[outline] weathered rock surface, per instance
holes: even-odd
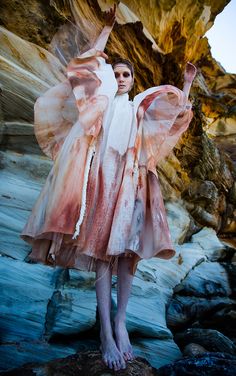
[[[43,375],[44,376],[74,376],[72,375],[80,376],[84,375],[95,376],[105,376],[118,374],[106,367],[102,361],[100,352],[84,352],[86,353],[75,354],[63,359],[58,359],[42,365],[39,364],[27,365],[21,368],[13,370],[9,372],[0,373],[0,375],[19,376]],[[119,370],[119,375],[149,376],[159,375],[158,374],[157,370],[151,367],[145,359],[137,358],[131,362],[127,362],[127,366],[125,370]]]
[[[120,370],[118,375],[151,376],[167,376],[171,375],[176,376],[188,375],[199,376],[205,375],[210,376],[215,376],[216,374],[220,374],[224,376],[234,376],[236,369],[236,357],[231,355],[219,352],[213,353],[205,352],[192,357],[185,357],[182,359],[168,365],[160,367],[158,370],[150,366],[146,360],[138,357],[133,362],[127,362],[127,366],[125,370]],[[111,370],[104,366],[99,352],[84,352],[86,353],[75,354],[63,359],[56,359],[45,364],[30,364],[14,370],[6,372],[1,372],[0,375],[17,376],[32,376],[36,375],[51,376],[74,376],[74,375],[78,376],[87,374],[93,376],[106,376],[118,374],[116,372]]]
[[[234,251],[233,238],[230,247],[218,239],[217,234],[235,237],[236,221],[236,184],[234,136],[235,132],[235,75],[229,75],[212,59],[205,33],[213,24],[215,16],[223,10],[228,0],[195,2],[189,0],[175,2],[167,1],[154,6],[148,1],[123,1],[118,5],[117,19],[107,47],[108,56],[124,56],[134,62],[136,82],[132,95],[151,86],[168,83],[181,87],[184,65],[189,59],[200,68],[191,93],[193,102],[194,118],[190,126],[169,158],[160,163],[158,171],[166,204],[168,220],[177,255],[169,261],[153,259],[140,262],[134,281],[132,292],[127,310],[127,324],[136,355],[146,358],[153,367],[158,368],[183,357],[180,349],[173,339],[172,330],[189,325],[202,326],[205,330],[216,329],[230,338],[223,338],[229,345],[236,336],[234,332],[222,324],[225,316],[230,326],[235,326],[235,270],[231,261]],[[102,10],[112,5],[113,1],[84,1],[73,2],[26,0],[23,7],[17,0],[7,0],[2,7],[0,17],[0,67],[1,92],[0,115],[1,167],[0,174],[0,250],[1,292],[0,325],[2,329],[2,344],[0,348],[0,368],[4,370],[20,366],[28,361],[44,362],[86,350],[97,350],[99,345],[94,282],[94,275],[27,263],[27,256],[31,248],[18,237],[50,169],[52,164],[40,151],[33,132],[33,106],[36,98],[52,86],[64,79],[65,66],[47,50],[56,31],[71,17],[70,4],[80,27],[79,49],[89,46],[102,26]],[[230,375],[228,368],[230,360],[233,370],[235,359],[229,356],[216,353],[188,360],[179,360],[164,372],[181,375],[187,372],[198,375],[217,370],[223,375]],[[78,361],[80,354],[60,363],[67,374],[79,371]],[[96,359],[99,371],[105,372],[99,355],[84,358],[86,373],[91,374],[89,366]],[[150,366],[138,360],[128,366],[133,375],[141,364],[147,375],[156,374]],[[39,366],[35,372],[26,367],[20,374],[59,372],[52,366]],[[116,280],[114,277],[112,293],[113,312],[116,308]],[[224,337],[211,336],[217,343]],[[166,309],[169,305],[166,326]],[[171,301],[174,289],[176,297]],[[210,367],[204,366],[209,361]]]
[[[193,121],[192,131],[188,132],[179,145],[178,160],[173,156],[166,162],[162,162],[159,167],[165,198],[178,197],[184,192],[184,197],[189,204],[189,210],[199,224],[233,232],[235,227],[235,217],[220,203],[228,199],[228,191],[232,186],[234,178],[231,169],[219,153],[214,144],[206,135],[202,128],[214,111],[214,105],[222,92],[229,114],[235,103],[234,75],[227,75],[211,58],[206,38],[201,38],[212,25],[216,13],[222,10],[226,2],[222,0],[216,4],[207,5],[202,1],[193,6],[189,0],[184,5],[180,2],[173,5],[166,2],[164,8],[154,7],[146,19],[150,8],[145,2],[137,6],[138,2],[119,3],[117,14],[117,21],[108,46],[108,52],[110,56],[121,55],[128,58],[135,63],[136,77],[136,92],[159,83],[167,82],[181,85],[181,72],[183,65],[179,66],[179,62],[190,60],[197,63],[201,69],[192,91],[195,101],[195,127]],[[3,144],[6,148],[24,152],[39,152],[38,147],[32,145],[33,138],[30,126],[33,120],[33,103],[37,96],[55,83],[55,79],[63,80],[64,67],[50,54],[44,49],[21,40],[11,33],[2,29],[1,51],[3,71],[2,76],[4,99],[3,113],[4,119]],[[43,5],[35,0],[28,0],[23,10],[12,0],[12,5],[6,3],[1,15],[2,25],[24,38],[41,46],[47,47],[55,32],[70,12],[69,2],[65,2],[63,8],[61,3],[56,1]],[[90,43],[94,38],[94,30],[97,34],[102,26],[100,6],[104,11],[113,1],[89,4],[85,0],[72,7],[74,16],[80,21],[80,32],[88,46],[88,39],[91,34]],[[31,14],[36,23],[25,26],[24,22],[27,5],[32,9]],[[10,10],[22,21],[16,29],[7,18]],[[207,113],[205,104],[210,97],[212,104]],[[197,116],[197,111],[201,111],[201,105],[206,118]],[[193,194],[198,190],[200,185],[201,196]],[[207,207],[207,203],[212,197],[212,204]],[[141,55],[150,57],[150,59],[142,59]],[[230,223],[225,226],[228,217],[230,217]],[[31,140],[30,144],[23,141],[26,139]],[[51,26],[55,22],[54,33]],[[197,32],[193,32],[192,28],[198,28]]]
[[[7,300],[2,298],[5,307],[0,317],[1,325],[5,331],[4,344],[1,350],[4,358],[14,360],[15,364],[20,365],[28,361],[45,359],[45,351],[36,350],[45,347],[41,344],[35,344],[30,351],[27,346],[21,344],[25,338],[40,338],[41,341],[61,335],[59,345],[51,344],[51,350],[46,346],[48,353],[48,359],[63,353],[62,342],[71,335],[75,336],[88,329],[94,331],[93,335],[97,338],[96,306],[94,282],[94,275],[71,270],[69,272],[61,269],[55,269],[41,265],[28,264],[23,262],[29,250],[17,253],[12,246],[18,237],[20,228],[23,224],[38,193],[43,179],[35,179],[35,169],[36,157],[28,159],[24,156],[5,151],[3,161],[5,167],[1,176],[6,178],[3,193],[14,199],[15,207],[8,204],[10,199],[3,197],[2,206],[7,216],[4,222],[5,226],[11,225],[10,219],[14,219],[16,208],[24,214],[23,220],[20,216],[19,227],[10,236],[12,244],[2,243],[2,268],[5,273],[2,292],[8,291]],[[184,229],[185,234],[187,212],[178,205],[171,204],[168,211],[170,218],[170,227],[173,232],[177,253],[175,257],[169,261],[154,259],[140,262],[134,282],[127,310],[127,323],[129,331],[140,338],[132,337],[134,348],[136,354],[147,358],[150,363],[157,368],[181,357],[181,353],[174,341],[171,332],[166,326],[165,315],[166,306],[172,294],[173,288],[180,283],[195,265],[214,256],[220,258],[227,247],[218,240],[214,230],[204,229],[192,238],[191,242],[178,245],[183,239],[182,230],[176,231],[176,216],[171,217],[171,212],[182,213],[179,217],[180,229]],[[34,315],[34,323],[27,325],[27,319],[31,313],[31,307],[35,308],[33,296],[37,303],[37,315]],[[44,177],[49,167],[47,160],[42,159],[37,174],[41,172]],[[38,300],[38,289],[45,285],[48,289],[48,293],[40,302],[40,307]],[[76,346],[68,345],[64,341],[65,347],[64,356],[76,351]],[[113,306],[115,311],[116,301],[116,281],[114,277],[113,286]],[[42,282],[38,270],[42,270],[45,276],[50,275],[50,280]],[[14,292],[15,281],[21,281],[20,289],[21,293]],[[9,366],[9,362],[2,362],[3,369]],[[12,280],[11,270],[16,277]],[[18,189],[20,181],[22,190]],[[35,327],[40,327],[36,332]],[[37,355],[32,355],[35,350]],[[201,238],[201,232],[205,234]],[[31,293],[29,296],[29,286]],[[19,261],[13,260],[19,258]]]
[[[1,344],[0,349],[0,369],[3,373],[6,370],[13,369],[29,362],[45,362],[50,361],[54,359],[60,358],[64,358],[76,352],[75,348],[64,343],[58,344],[50,344],[44,340],[30,341],[26,340],[24,341],[16,342],[12,342]],[[84,351],[86,347],[85,345],[80,347],[77,347],[78,351]],[[89,343],[89,349],[93,351],[93,347],[91,343]],[[21,374],[27,375],[28,371],[24,370]],[[12,371],[13,374],[16,371]]]
[[[176,286],[174,291],[181,295],[186,295],[190,296],[193,295],[196,297],[205,297],[230,296],[232,292],[229,281],[227,270],[225,270],[224,265],[217,262],[212,262],[208,262],[204,262],[192,269],[182,283]],[[205,278],[207,274],[207,279]]]
[[[195,343],[201,345],[209,351],[218,352],[225,352],[232,355],[236,354],[236,345],[229,338],[225,336],[221,333],[215,330],[209,329],[194,328],[190,328],[186,330],[175,335],[175,339],[178,344],[183,347],[190,343]]]
[[[214,376],[219,374],[223,376],[234,376],[236,372],[236,357],[228,354],[222,353],[205,353],[197,355],[194,357],[186,357],[169,365],[162,367],[158,370],[158,375],[163,376],[181,376],[183,375],[200,376],[204,375],[209,376]]]
[[[216,330],[227,336],[230,340],[235,341],[236,336],[235,325],[236,321],[235,309],[236,311],[235,288],[235,265],[224,262],[213,262],[205,261],[200,264],[195,266],[181,283],[175,287],[173,296],[169,303],[167,311],[167,325],[173,332],[177,333],[175,339],[180,335],[179,331],[189,327],[193,330],[201,330],[200,328]],[[192,341],[190,337],[187,342]],[[204,332],[200,332],[202,337]],[[197,342],[203,346],[205,344]],[[187,334],[184,339],[187,339]]]
[[[213,317],[215,313],[224,309],[232,309],[235,305],[235,301],[226,297],[201,298],[192,296],[178,296],[174,298],[173,297],[167,311],[167,324],[170,329],[176,331],[187,327],[191,325],[197,325],[196,323],[208,322],[209,327],[214,327],[214,321]],[[221,316],[222,322],[222,327],[225,320],[223,316]],[[218,322],[220,318],[219,316]]]

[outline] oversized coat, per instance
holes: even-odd
[[[94,271],[97,259],[112,262],[114,275],[116,273],[118,256],[131,256],[134,274],[139,260],[154,257],[168,259],[174,256],[175,252],[172,245],[156,169],[159,160],[169,153],[188,126],[192,117],[191,106],[183,92],[174,86],[166,85],[151,88],[136,96],[133,102],[129,101],[128,94],[116,95],[117,83],[111,66],[101,57],[97,57],[93,49],[69,62],[65,81],[50,89],[35,102],[35,133],[42,150],[55,161],[40,195],[22,232],[21,237],[32,244],[32,250],[29,256],[32,260],[48,264]]]

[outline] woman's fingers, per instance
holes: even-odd
[[[91,49],[80,55],[80,57],[85,57],[83,56],[87,57],[94,56],[99,57],[103,57],[104,59],[108,59],[108,55],[102,51],[100,50],[95,49],[97,48],[91,48]]]
[[[102,51],[97,50],[99,51],[96,52],[96,56],[106,58],[104,59],[108,59],[108,55],[106,54]]]
[[[184,75],[184,79],[187,81],[193,81],[194,77],[196,76],[197,70],[197,68],[192,64],[193,63],[187,62]]]
[[[116,18],[116,4],[114,4],[114,7],[109,9],[109,10],[105,12],[105,17],[106,25],[109,26],[113,26],[115,22]]]

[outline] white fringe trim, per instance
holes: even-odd
[[[134,186],[137,187],[139,175],[139,171],[138,162],[137,159],[134,164],[133,171],[133,176]]]
[[[89,173],[91,160],[95,152],[95,144],[92,144],[89,148],[87,157],[84,175],[83,189],[82,192],[82,200],[79,218],[76,224],[75,230],[74,234],[72,238],[73,240],[76,239],[80,232],[80,227],[83,221],[86,209],[86,195],[88,180]]]

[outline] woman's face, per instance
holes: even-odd
[[[119,63],[114,66],[114,72],[116,80],[117,80],[118,88],[117,94],[120,95],[128,92],[131,90],[133,83],[133,78],[130,69],[124,64]]]

